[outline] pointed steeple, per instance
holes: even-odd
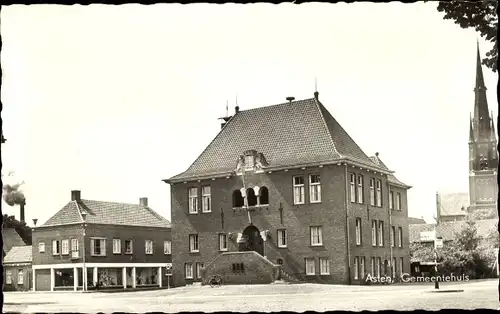
[[[475,133],[476,139],[481,140],[489,140],[491,133],[489,112],[486,94],[486,89],[482,70],[480,52],[478,43],[477,48],[476,78],[476,82],[474,90],[475,94],[474,113],[474,121],[473,125]]]
[[[473,143],[475,141],[474,134],[473,126],[472,117],[470,117],[470,128],[469,143]]]
[[[479,47],[479,43],[477,43],[477,55],[476,74],[476,79],[475,90],[482,89],[486,90],[482,68],[481,58],[480,53]]]

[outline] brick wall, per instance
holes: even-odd
[[[4,279],[4,291],[29,291],[32,287],[31,266],[25,266],[27,265],[19,266],[4,265],[4,271],[3,269]],[[19,270],[23,270],[23,283],[21,284],[18,283],[18,274]],[[11,283],[7,285],[6,277],[6,273],[10,271],[11,275]]]
[[[278,258],[283,259],[285,272],[307,281],[331,283],[347,283],[348,279],[345,199],[346,193],[345,166],[327,166],[257,174],[245,174],[246,187],[265,186],[269,191],[269,206],[260,207],[251,213],[253,225],[261,231],[269,230],[271,237],[265,243],[264,255],[275,264]],[[246,209],[232,209],[232,191],[242,187],[241,176],[233,177],[197,182],[178,183],[171,186],[171,193],[173,252],[173,271],[176,285],[183,285],[187,283],[184,277],[184,264],[200,262],[206,265],[218,255],[218,233],[241,233],[249,223]],[[363,170],[365,202],[361,204],[348,203],[350,218],[351,261],[355,255],[376,256],[389,256],[389,236],[390,228],[388,212],[388,188],[383,188],[384,200],[382,208],[367,208],[370,175],[383,180],[383,187],[386,187],[384,175],[377,176]],[[203,185],[211,185],[212,213],[188,214],[188,187],[198,187],[199,191]],[[321,174],[322,202],[317,204],[310,204],[309,199],[308,174]],[[371,219],[384,220],[384,237],[386,242],[383,248],[372,248],[371,243]],[[294,205],[292,178],[296,175],[305,175],[305,205]],[[310,226],[323,226],[323,246],[313,248],[310,244]],[[361,217],[363,221],[363,245],[359,247],[355,245],[355,217]],[[200,253],[189,253],[189,234],[199,234]],[[288,244],[286,248],[277,248],[277,229],[287,229]],[[319,275],[319,257],[330,258],[330,275]],[[315,258],[316,276],[305,276],[305,258]],[[238,251],[235,237],[229,243],[228,251]],[[281,203],[283,209],[281,222],[279,208]],[[222,226],[221,210],[224,214],[224,226]]]
[[[90,224],[85,227],[85,243],[83,246],[83,229],[81,225],[73,225],[50,227],[44,227],[36,228],[33,233],[33,265],[69,263],[81,263],[83,247],[85,246],[86,258],[86,263],[167,263],[171,262],[171,255],[164,255],[164,240],[171,240],[171,230],[164,228],[141,227],[131,226],[107,225]],[[71,248],[71,239],[78,239],[80,254],[79,258],[75,259],[71,259],[71,253],[67,255],[60,254],[56,255],[52,255],[52,240],[64,240],[69,239],[70,250]],[[91,247],[89,239],[93,237],[102,237],[106,238],[106,256],[91,256],[90,251]],[[121,253],[117,254],[113,254],[113,238],[117,239],[121,239]],[[133,254],[125,254],[125,239],[133,239]],[[149,255],[145,253],[145,240],[153,240],[153,254]],[[45,253],[39,253],[39,242],[45,242]]]

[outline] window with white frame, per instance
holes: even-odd
[[[188,279],[193,279],[193,264],[191,263],[186,263],[185,266],[185,278]]]
[[[379,234],[378,238],[379,242],[379,246],[384,246],[384,226],[383,221],[379,221]]]
[[[154,254],[153,253],[153,241],[151,240],[145,240],[145,254],[150,255]]]
[[[68,255],[69,253],[69,240],[67,239],[65,239],[61,241],[61,254],[64,255]]]
[[[113,239],[113,254],[121,254],[121,240],[119,239]]]
[[[106,256],[106,239],[104,238],[91,238],[90,241],[91,251],[91,255],[94,256]]]
[[[197,279],[201,279],[202,277],[202,269],[204,265],[203,263],[198,263],[200,262],[196,263],[196,277]]]
[[[305,261],[306,275],[314,275],[316,274],[315,267],[315,259],[313,258],[306,258]]]
[[[197,214],[198,212],[198,188],[196,187],[192,187],[188,189],[189,193],[189,213],[192,214]]]
[[[5,283],[8,284],[12,284],[12,271],[10,270],[6,270],[5,273]]]
[[[170,255],[171,253],[171,241],[167,240],[165,240],[164,243],[164,254],[166,255]]]
[[[365,257],[361,257],[360,264],[360,278],[363,279],[365,275],[366,270],[365,267]]]
[[[377,222],[378,221],[374,220],[372,222],[372,246],[376,246],[377,244]]]
[[[129,239],[124,241],[125,250],[125,254],[133,254],[133,240],[131,239]]]
[[[39,253],[44,253],[45,251],[45,242],[39,242]]]
[[[400,210],[402,209],[401,204],[401,193],[397,192],[396,195],[396,210]]]
[[[356,243],[357,245],[361,245],[362,237],[361,222],[361,218],[356,218]]]
[[[356,175],[353,173],[351,173],[350,176],[350,199],[352,203],[355,203],[356,201]]]
[[[400,248],[403,247],[403,234],[402,227],[398,227],[398,245]]]
[[[322,227],[320,226],[311,226],[310,228],[311,242],[311,246],[319,246],[323,245],[322,238]]]
[[[357,179],[358,193],[357,192],[358,199],[358,203],[361,204],[362,204],[364,200],[363,185],[363,176],[359,175],[358,175]]]
[[[354,266],[353,264],[354,270],[354,278],[356,281],[359,277],[359,266],[358,257],[354,257]]]
[[[245,157],[245,169],[249,170],[252,169],[253,169],[254,165],[254,156],[252,155],[248,155],[246,156]]]
[[[390,243],[391,247],[394,247],[395,245],[395,227],[393,226],[391,226],[390,233]]]
[[[79,246],[78,239],[71,239],[71,250],[72,254],[75,253],[73,254],[78,254],[79,250]]]
[[[297,176],[293,177],[293,188],[294,200],[294,204],[304,204],[305,202],[305,190],[304,177],[302,176]]]
[[[309,180],[310,198],[310,202],[313,203],[317,203],[321,202],[321,190],[320,175],[318,174],[314,174],[309,176]]]
[[[55,255],[59,255],[61,253],[60,242],[59,240],[53,240],[52,243],[52,254]]]
[[[381,180],[376,180],[376,206],[381,207],[382,207],[382,197],[381,188],[382,184]]]
[[[370,204],[371,206],[375,206],[376,202],[375,197],[375,180],[374,178],[370,178]]]
[[[24,284],[24,273],[23,269],[18,269],[17,282],[18,285],[20,285]]]
[[[329,275],[330,273],[330,260],[327,258],[319,258],[320,268],[320,275]]]
[[[390,209],[394,209],[393,202],[394,204],[394,195],[393,191],[390,191],[389,194],[389,207]]]
[[[278,231],[277,229],[278,241],[278,247],[281,248],[286,248],[287,246],[287,236],[286,229],[279,229]]]
[[[198,238],[198,234],[193,234],[189,235],[189,251],[192,252],[199,252],[199,245]]]
[[[395,277],[397,273],[396,258],[397,257],[393,257],[392,260],[392,276]]]
[[[226,251],[228,250],[228,246],[227,235],[228,234],[223,233],[219,234],[219,251]]]
[[[206,213],[207,212],[211,212],[211,187],[209,186],[203,186],[202,189],[202,211]]]
[[[380,277],[381,275],[381,263],[382,265],[381,259],[379,256],[377,259],[377,277]]]
[[[399,267],[398,267],[400,275],[404,274],[403,273],[404,260],[402,256],[399,261]]]
[[[371,274],[372,276],[376,276],[375,269],[376,271],[375,262],[375,257],[371,257]]]

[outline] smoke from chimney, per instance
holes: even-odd
[[[20,187],[24,182],[12,185],[8,184],[3,184],[3,194],[2,196],[5,202],[10,206],[20,205],[20,221],[23,222],[25,221],[25,209],[26,199],[22,191],[20,191]]]

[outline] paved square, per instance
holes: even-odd
[[[166,312],[199,311],[207,312],[222,311],[247,312],[254,311],[268,312],[275,311],[302,311],[355,310],[353,311],[390,309],[397,310],[408,310],[421,309],[434,310],[447,308],[468,309],[484,308],[489,309],[498,309],[498,279],[458,283],[441,283],[441,290],[464,290],[463,292],[433,293],[433,284],[417,284],[382,286],[344,286],[311,284],[277,285],[225,286],[217,288],[194,286],[165,290],[110,293],[40,292],[5,292],[4,313],[10,311],[29,313],[38,312],[82,312],[89,313],[134,312],[138,313],[151,312]]]

